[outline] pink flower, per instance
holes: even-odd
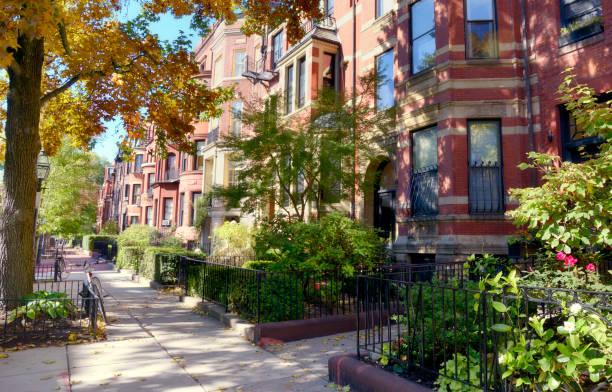
[[[567,255],[565,259],[565,265],[573,267],[578,261],[577,259],[570,255]]]
[[[563,252],[562,252],[561,251],[557,253],[556,258],[559,261],[565,260],[566,256]]]
[[[586,270],[591,271],[591,272],[596,270],[596,268],[594,264],[593,263],[589,263],[586,267]]]

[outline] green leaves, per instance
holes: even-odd
[[[492,301],[492,304],[493,308],[499,312],[503,313],[507,312],[508,309],[507,306],[500,302],[494,301]]]
[[[490,327],[490,328],[495,331],[500,332],[507,332],[511,330],[511,326],[504,324],[495,324]]]

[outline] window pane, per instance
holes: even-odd
[[[283,31],[282,31],[278,33],[273,37],[273,59],[275,63],[282,57],[283,49]]]
[[[299,83],[298,88],[298,107],[302,107],[305,103],[306,87],[306,61],[304,57],[299,61],[298,68],[298,78]]]
[[[232,103],[232,116],[231,120],[232,122],[231,131],[233,136],[239,137],[241,136],[242,122],[241,124],[242,112],[242,101],[236,101]]]
[[[196,170],[203,170],[204,164],[204,159],[202,150],[206,143],[203,141],[199,141],[195,144],[197,145],[196,160]]]
[[[493,22],[469,22],[467,25],[467,38],[466,36],[468,57],[473,58],[486,58],[495,57],[495,38]]]
[[[413,171],[416,172],[426,168],[437,167],[438,160],[437,149],[437,127],[433,127],[413,133]]]
[[[466,0],[467,13],[467,20],[493,20],[493,5],[492,0]]]
[[[164,220],[170,220],[172,219],[173,211],[173,199],[171,198],[164,198],[164,215],[163,213]]]
[[[376,16],[377,18],[384,15],[392,9],[393,3],[394,0],[376,0]]]
[[[293,110],[293,86],[294,84],[293,79],[294,77],[293,66],[289,66],[287,69],[286,82],[286,112],[289,113]]]
[[[191,219],[191,223],[192,227],[195,223],[196,213],[197,200],[201,197],[201,193],[194,193],[196,192],[192,193],[192,200],[191,205],[192,209]]]
[[[435,25],[434,16],[434,4],[433,0],[421,0],[413,5],[411,9],[412,11],[411,19],[412,23],[412,37],[416,38],[424,34],[430,30],[434,29]]]
[[[380,78],[377,90],[377,110],[383,110],[394,105],[394,91],[393,68],[393,51],[391,50],[377,57],[376,62],[377,70],[377,74]]]
[[[413,41],[412,52],[413,69],[412,73],[417,73],[435,65],[436,60],[435,53],[436,46],[435,41],[435,32],[431,30],[431,33],[424,35]]]
[[[181,193],[180,195],[179,206],[179,226],[183,226],[184,205],[184,193]]]
[[[470,144],[470,164],[491,163],[499,163],[499,131],[498,127],[499,123],[495,121],[487,122],[489,121],[469,122]]]
[[[245,51],[237,51],[236,53],[235,51],[234,62],[234,76],[239,77],[237,76],[241,76],[244,73],[245,69],[244,70]]]

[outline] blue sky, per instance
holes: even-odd
[[[95,138],[96,143],[93,151],[110,162],[114,160],[118,151],[117,144],[119,137],[125,132],[119,119],[104,123],[107,129],[105,133]],[[160,20],[151,26],[151,30],[159,35],[160,39],[172,41],[178,35],[179,29],[188,34],[194,34],[191,38],[192,44],[195,47],[200,37],[195,34],[189,26],[190,22],[190,18],[185,18],[177,19],[169,15],[163,15]],[[133,6],[123,15],[118,16],[122,20],[136,16],[140,7]]]

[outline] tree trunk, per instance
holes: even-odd
[[[7,117],[5,130],[6,142],[6,152],[0,216],[0,298],[13,299],[21,299],[25,295],[32,292],[33,270],[34,216],[37,185],[36,170],[36,161],[41,147],[39,129],[42,70],[44,57],[44,38],[30,38],[23,34],[18,37],[19,48],[14,54],[14,63],[8,68],[9,80],[9,88],[7,96]]]

